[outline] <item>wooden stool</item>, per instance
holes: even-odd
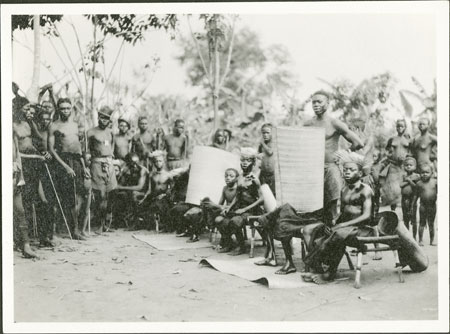
[[[249,257],[252,258],[254,257],[254,250],[255,240],[256,230],[256,226],[258,226],[257,219],[261,216],[247,216],[246,223],[244,226],[244,230],[248,224],[251,230],[250,243],[250,250]],[[263,242],[265,244],[264,239]]]
[[[391,236],[386,236],[364,237],[356,237],[359,244],[357,248],[357,263],[354,286],[356,289],[361,287],[360,277],[361,279],[362,261],[362,257],[364,253],[371,252],[375,252],[392,251],[394,255],[395,262],[395,266],[398,274],[400,283],[404,283],[404,280],[402,271],[402,267],[399,260],[398,251],[400,244],[399,235],[395,235]],[[376,246],[372,249],[368,249],[366,244],[373,244]],[[380,243],[386,246],[379,246]]]

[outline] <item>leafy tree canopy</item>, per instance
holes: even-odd
[[[31,30],[33,27],[33,16],[31,15],[12,15],[12,31],[16,30],[17,29],[22,30],[30,28]],[[43,28],[44,27],[51,25],[52,23],[60,21],[62,19],[63,15],[40,15],[40,24]]]
[[[104,35],[112,35],[123,38],[125,41],[134,45],[139,41],[143,40],[145,32],[151,28],[158,29],[162,28],[168,31],[175,29],[177,22],[177,16],[174,14],[159,15],[153,14],[138,16],[134,14],[129,14],[125,15],[84,15],[101,29]]]

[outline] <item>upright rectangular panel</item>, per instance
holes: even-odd
[[[324,162],[325,138],[325,131],[321,128],[308,127],[293,129],[295,128],[277,127],[273,132],[275,163],[275,173],[277,206],[288,203],[298,210],[305,212],[317,210],[323,207]]]
[[[204,146],[195,146],[191,158],[191,164],[186,198],[186,202],[189,203],[199,205],[201,200],[205,197],[209,197],[213,202],[218,203],[220,199],[222,190],[225,185],[224,178],[224,173],[227,168],[234,168],[240,172],[240,158],[236,155],[216,148]]]

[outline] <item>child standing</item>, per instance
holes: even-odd
[[[416,217],[417,207],[416,203],[413,203],[412,201],[414,197],[414,188],[416,184],[420,179],[419,174],[415,173],[416,169],[416,160],[412,157],[407,157],[404,161],[404,168],[407,174],[403,176],[403,182],[400,184],[402,197],[401,201],[403,217],[403,221],[407,229],[409,230],[409,225],[412,224],[413,236],[416,240],[417,232],[417,224]]]
[[[414,188],[414,197],[412,201],[414,206],[418,198],[420,198],[420,203],[419,212],[420,216],[419,225],[419,245],[423,247],[423,234],[425,226],[428,225],[430,237],[430,245],[435,246],[434,237],[434,222],[436,214],[437,186],[437,179],[433,177],[432,178],[433,170],[431,163],[424,163],[419,166],[420,172],[420,179]],[[411,214],[415,214],[412,211]]]
[[[268,184],[273,194],[275,195],[275,185],[274,166],[274,162],[272,144],[272,124],[268,123],[264,123],[261,128],[262,140],[258,148],[258,151],[261,155],[261,162],[260,177],[259,177],[261,184]]]

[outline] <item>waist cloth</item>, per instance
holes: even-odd
[[[81,195],[87,195],[87,191],[84,184],[85,180],[83,166],[81,162],[82,158],[80,154],[69,153],[61,152],[57,152],[59,157],[74,171],[76,177],[72,178],[60,163],[54,163],[55,169],[55,175],[54,182],[57,189],[58,194],[62,199],[66,197],[73,203],[76,194]],[[67,194],[67,196],[63,196],[63,194]]]
[[[109,192],[113,190],[117,187],[117,183],[113,161],[112,157],[96,157],[92,158],[91,165],[91,179],[92,189],[98,190],[103,192]]]
[[[338,200],[340,197],[344,182],[339,167],[334,163],[325,163],[324,170],[324,207],[326,207],[331,201]]]
[[[185,165],[185,160],[181,158],[176,158],[168,157],[167,160],[167,166],[168,170],[172,170],[178,168],[184,167]]]

